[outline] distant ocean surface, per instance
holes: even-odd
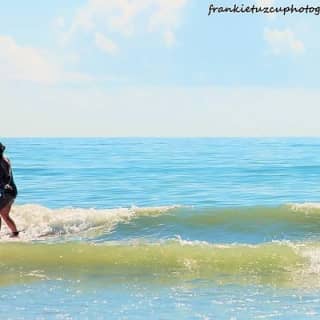
[[[296,319],[320,319],[320,138],[184,138],[178,139],[144,138],[2,138],[12,164],[19,194],[11,214],[22,232],[18,240],[8,239],[6,226],[2,226],[0,244],[0,294],[1,298],[0,319]]]

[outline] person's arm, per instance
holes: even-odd
[[[5,167],[6,170],[5,171],[6,175],[5,180],[5,187],[4,185],[5,190],[12,190],[11,182],[12,178],[12,172],[11,165],[9,159],[5,158],[4,159]]]

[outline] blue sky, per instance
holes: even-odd
[[[1,136],[261,136],[320,135],[317,119],[320,114],[317,110],[319,98],[320,45],[318,41],[320,16],[312,14],[299,14],[288,16],[218,14],[208,17],[208,2],[191,0],[130,0],[42,1],[12,1],[1,1],[0,22],[0,86],[1,109],[14,121],[5,123]],[[216,6],[239,4],[284,5],[287,1],[258,0],[246,2],[230,1],[213,2]],[[317,4],[314,0],[308,2],[299,0],[294,2],[296,6]]]

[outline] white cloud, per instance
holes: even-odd
[[[272,53],[276,55],[285,54],[289,53],[300,54],[304,53],[305,49],[303,42],[297,38],[294,32],[288,28],[283,30],[265,28],[264,33],[265,40],[267,41],[271,48]]]
[[[45,84],[53,84],[62,81],[79,81],[88,80],[89,77],[80,73],[72,72],[67,72],[63,70],[63,66],[49,58],[49,55],[45,52],[36,48],[18,45],[12,37],[6,36],[0,36],[0,80],[17,80],[28,81]]]
[[[137,1],[121,0],[89,0],[86,4],[77,10],[73,20],[69,29],[64,35],[65,42],[68,42],[76,33],[85,31],[94,33],[114,32],[121,34],[123,36],[133,36],[135,33],[148,31],[149,32],[156,32],[162,35],[164,43],[171,46],[174,42],[175,37],[174,35],[179,26],[181,16],[181,12],[186,5],[188,0],[141,0]]]
[[[106,37],[100,33],[96,33],[95,36],[95,40],[96,46],[104,52],[108,54],[112,54],[113,55],[117,53],[118,51],[118,46],[110,39]]]
[[[179,23],[179,13],[185,6],[187,2],[186,0],[154,0],[153,3],[156,9],[153,12],[149,18],[149,29],[152,31],[159,29],[161,30],[162,28],[167,31],[172,31],[178,27]]]
[[[19,46],[12,37],[4,36],[0,36],[0,77],[5,78],[19,80],[28,80],[36,82],[52,83],[57,81],[59,76],[59,72],[55,66],[49,62],[45,56],[40,50],[30,47]]]

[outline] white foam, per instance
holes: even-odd
[[[289,203],[288,206],[294,211],[305,211],[320,210],[320,203],[317,203],[308,202],[304,203]]]
[[[301,256],[305,258],[309,261],[308,268],[304,270],[304,273],[315,274],[319,275],[320,273],[320,249],[319,245],[317,245],[309,243],[302,243],[300,244],[295,246],[296,252],[298,252]]]
[[[171,241],[177,242],[178,243],[183,246],[208,246],[210,245],[209,242],[197,240],[185,240],[179,235],[175,235],[175,239],[174,237]]]
[[[134,211],[138,214],[136,215],[143,216],[143,215],[150,216],[155,216],[160,215],[170,210],[183,207],[180,205],[173,205],[169,206],[165,206],[149,207],[139,207],[133,206],[129,209]]]
[[[169,210],[177,206],[172,206],[141,208],[136,207],[128,208],[104,209],[63,208],[61,209],[51,209],[35,204],[28,204],[26,205],[15,205],[12,210],[11,215],[17,225],[19,230],[25,230],[20,235],[20,240],[32,240],[42,237],[68,235],[83,234],[87,232],[111,232],[118,223],[122,222],[126,222],[137,216],[144,215],[153,215],[160,214]],[[8,230],[3,222],[2,234],[8,232]]]

